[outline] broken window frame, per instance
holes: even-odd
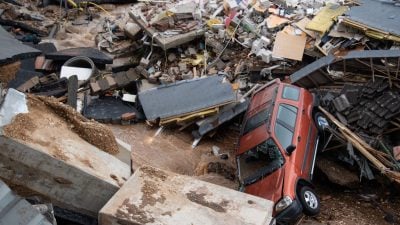
[[[247,186],[252,184],[260,180],[273,173],[279,169],[282,168],[285,163],[285,159],[279,147],[276,142],[273,138],[269,138],[251,149],[243,153],[237,157],[237,161],[238,175],[241,185]],[[251,154],[255,154],[262,151],[265,155],[269,154],[268,149],[265,153],[262,148],[266,145],[274,147],[275,159],[271,159],[267,164],[254,170],[254,172],[249,172],[247,177],[242,177],[246,168],[242,165],[246,165],[244,156],[252,157]],[[261,157],[258,155],[259,159]]]

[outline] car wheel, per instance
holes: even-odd
[[[326,129],[325,128],[329,126],[329,124],[327,120],[323,114],[324,113],[318,112],[316,112],[314,116],[314,120],[315,124],[320,132],[322,132]]]
[[[299,199],[303,207],[303,211],[305,215],[312,216],[313,216],[317,215],[320,211],[320,202],[319,197],[318,197],[313,189],[307,186],[305,186],[301,188]]]

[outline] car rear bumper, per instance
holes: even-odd
[[[275,217],[277,222],[277,224],[291,224],[299,220],[302,215],[303,208],[300,202],[296,199],[295,199],[291,205]]]

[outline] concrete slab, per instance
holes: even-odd
[[[69,150],[75,154],[79,152],[85,152],[91,156],[90,161],[67,161],[53,157],[48,150],[3,136],[0,136],[0,170],[0,177],[10,183],[25,187],[27,190],[32,191],[50,199],[53,204],[61,208],[67,209],[91,216],[96,217],[98,212],[119,189],[120,185],[130,176],[130,169],[128,165],[122,162],[94,147],[82,148],[84,146],[77,146],[71,145]]]
[[[273,202],[254,196],[195,179],[190,177],[176,174],[149,167],[141,167],[135,173],[101,210],[99,216],[99,225],[139,225],[143,224],[152,225],[158,224],[171,225],[210,225],[214,224],[247,225],[256,224],[262,225],[269,224],[272,218]]]
[[[42,53],[38,50],[23,44],[15,38],[0,26],[0,64],[4,64],[12,62],[19,59],[24,59],[34,57],[39,55]]]
[[[14,194],[11,190],[4,182],[0,180],[0,224],[3,225],[21,224],[38,225],[52,225],[43,215],[28,202],[24,199],[22,199],[18,196]]]

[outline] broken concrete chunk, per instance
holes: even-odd
[[[126,35],[130,38],[134,40],[137,38],[139,33],[140,33],[141,29],[141,27],[135,23],[129,22],[125,25],[124,31]]]
[[[180,175],[150,167],[140,167],[135,173],[125,184],[101,210],[99,216],[99,225],[116,225],[122,222],[127,225],[132,225],[137,224],[142,225],[156,222],[167,225],[201,224],[208,225],[222,223],[236,225],[242,224],[257,225],[262,225],[269,224],[272,219],[273,203],[271,201],[199,180],[186,176]],[[186,216],[195,213],[196,216]]]
[[[37,56],[41,54],[41,51],[23,44],[15,38],[0,26],[0,64],[3,64],[12,62],[19,59],[24,59]]]
[[[2,105],[1,104],[0,115],[0,129],[4,126],[10,124],[13,118],[17,115],[21,113],[28,113],[28,109],[27,102],[25,94],[22,93],[14,89],[8,89],[8,92]]]
[[[39,210],[38,210],[27,201],[14,194],[8,186],[4,182],[0,180],[0,193],[2,193],[0,197],[0,201],[1,205],[0,210],[0,220],[2,224],[28,224],[47,225],[51,225],[54,223],[51,223],[43,216]]]

